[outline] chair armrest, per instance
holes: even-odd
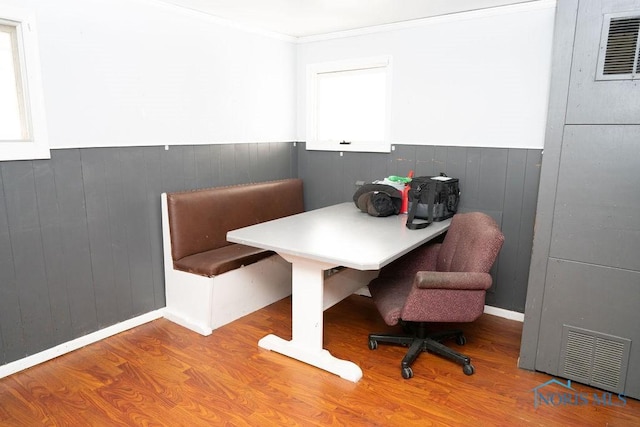
[[[487,290],[492,284],[492,279],[491,274],[479,272],[448,272],[426,271],[420,271],[416,273],[414,280],[414,286],[421,289],[440,289],[463,290]]]

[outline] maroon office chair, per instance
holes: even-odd
[[[368,285],[376,307],[388,325],[402,324],[404,332],[411,332],[407,335],[369,334],[369,348],[374,351],[380,343],[392,343],[410,347],[401,364],[401,375],[406,379],[413,377],[411,365],[421,352],[431,352],[441,355],[462,365],[464,374],[470,375],[475,372],[470,358],[440,343],[446,339],[455,338],[457,345],[464,345],[467,341],[460,329],[445,332],[427,333],[427,323],[461,323],[474,321],[483,313],[486,291],[492,284],[492,278],[489,272],[503,244],[504,236],[495,221],[487,215],[479,212],[454,215],[449,229],[442,243],[424,245],[383,268],[378,277]]]

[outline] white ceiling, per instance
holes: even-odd
[[[539,0],[161,0],[161,1],[205,13],[246,26],[295,37],[303,37],[406,21],[460,12]]]

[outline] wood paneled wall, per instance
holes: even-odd
[[[267,143],[194,146],[148,147],[68,149],[52,151],[51,160],[0,162],[0,364],[8,363],[114,324],[163,307],[165,303],[162,257],[160,198],[161,192],[293,177],[297,176],[297,157],[292,143]]]
[[[505,243],[493,271],[494,283],[487,297],[487,304],[513,311],[524,312],[533,237],[534,220],[537,198],[542,150],[401,145],[396,145],[391,154],[306,151],[300,143],[299,158],[299,176],[305,182],[305,205],[308,210],[350,200],[356,188],[356,181],[371,181],[393,175],[406,176],[409,170],[414,170],[416,176],[445,174],[460,179],[461,194],[460,211],[482,211],[492,216],[500,224],[505,236]]]
[[[541,150],[473,148],[427,146],[398,146],[391,154],[306,152],[304,143],[269,143],[194,146],[99,148],[53,150],[51,160],[0,162],[0,364],[6,364],[84,335],[164,306],[160,203],[160,192],[296,177],[304,178],[306,210],[351,200],[356,181],[379,179],[392,174],[405,175],[411,168],[420,176],[443,172],[460,179],[462,192],[461,209],[486,211],[499,221],[507,238],[495,271],[496,282],[487,300],[490,305],[523,312],[531,249]]]

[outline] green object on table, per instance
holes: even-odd
[[[389,176],[387,179],[394,182],[398,182],[406,184],[411,182],[413,178],[409,177],[393,176]]]

